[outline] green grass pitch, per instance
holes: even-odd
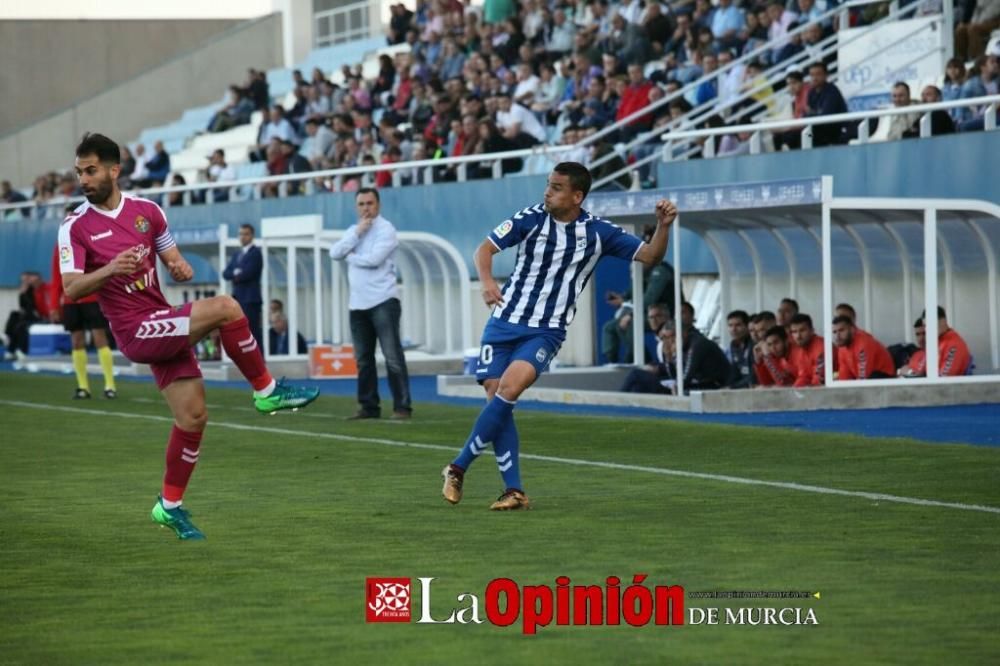
[[[530,512],[498,514],[486,509],[503,488],[492,457],[486,454],[467,475],[465,500],[453,508],[440,498],[440,470],[463,440],[476,414],[475,408],[419,404],[413,422],[344,422],[355,407],[349,399],[324,397],[305,412],[266,417],[252,413],[247,393],[209,387],[210,423],[185,504],[209,540],[185,544],[151,523],[148,515],[160,485],[169,414],[151,383],[122,383],[119,401],[72,402],[72,379],[2,374],[0,386],[0,664],[296,663],[407,664],[662,664],[1000,664],[1000,512],[937,506],[655,472],[674,470],[989,507],[1000,507],[1000,449],[647,419],[586,417],[523,410],[517,415],[523,453],[628,466],[588,466],[553,460],[523,459],[521,473],[535,507]],[[795,601],[685,600],[686,607],[812,607],[817,626],[554,626],[527,637],[515,626],[365,623],[365,577],[434,577],[433,611],[447,617],[462,592],[483,596],[489,580],[507,576],[522,585],[549,584],[563,574],[575,584],[599,584],[614,574],[628,583],[634,573],[648,574],[647,583],[681,585],[688,590],[819,590],[822,598]],[[419,613],[420,594],[414,590],[414,620]]]

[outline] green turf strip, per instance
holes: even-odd
[[[210,426],[185,504],[210,541],[185,545],[151,523],[148,514],[159,487],[169,422],[0,406],[0,663],[487,663],[920,663],[991,664],[1000,661],[995,593],[1000,573],[1000,515],[692,478],[528,460],[522,461],[523,480],[536,508],[520,515],[486,511],[502,486],[491,456],[482,456],[467,477],[465,500],[455,508],[441,501],[439,470],[452,456],[445,451]],[[517,415],[523,452],[995,507],[1000,506],[999,451],[987,448],[643,419],[590,418],[532,412]],[[649,573],[649,584],[681,584],[688,590],[819,590],[822,599],[753,601],[686,599],[687,607],[810,607],[819,626],[543,627],[532,637],[513,627],[364,623],[364,581],[369,576],[434,577],[433,610],[436,617],[447,617],[461,592],[480,596],[492,578],[508,576],[522,585],[549,584],[564,574],[575,584],[598,584],[614,574],[630,582],[633,573]],[[216,422],[458,447],[475,417],[475,409],[419,404],[413,422],[343,422],[355,406],[347,399],[324,397],[302,413],[267,417],[252,414],[247,393],[209,388],[210,418]],[[151,384],[122,383],[119,401],[70,402],[67,379],[5,375],[0,400],[163,417],[170,416]]]

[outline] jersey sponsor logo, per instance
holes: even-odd
[[[97,241],[109,237],[113,234],[113,230],[107,230],[99,234],[91,235],[91,241]]]
[[[411,583],[410,578],[366,578],[366,622],[410,622],[411,616]]]
[[[498,238],[502,238],[506,236],[513,228],[513,224],[511,220],[506,220],[499,225],[494,229],[494,233]]]
[[[146,233],[149,229],[149,222],[141,215],[136,217],[134,225],[136,230],[141,233]]]

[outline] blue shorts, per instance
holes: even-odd
[[[499,378],[514,360],[521,360],[531,363],[539,375],[546,370],[558,352],[565,338],[566,334],[564,330],[543,328],[534,328],[491,318],[484,329],[476,369],[476,379],[481,384],[488,379]]]

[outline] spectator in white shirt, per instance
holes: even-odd
[[[528,147],[545,141],[546,137],[545,129],[538,120],[536,116],[523,106],[513,102],[508,93],[501,93],[498,97],[497,126],[502,132],[505,137],[517,143],[519,147]]]
[[[514,101],[519,104],[526,106],[530,106],[534,100],[539,88],[540,80],[538,76],[533,72],[531,64],[527,62],[522,62],[517,66],[516,75],[516,85],[513,92]]]
[[[255,161],[266,161],[266,151],[272,140],[276,139],[296,143],[296,134],[292,125],[284,116],[284,109],[279,105],[274,105],[269,112],[269,118],[261,127],[256,148],[251,157]]]

